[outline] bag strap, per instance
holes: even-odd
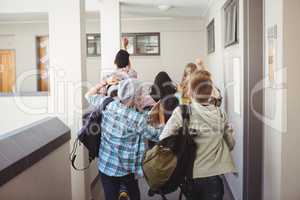
[[[184,105],[180,105],[182,118],[183,120],[183,124],[182,128],[183,128],[182,134],[184,134],[185,138],[185,145],[187,145],[187,141],[189,140],[193,140],[191,135],[189,133],[189,126],[191,113],[191,109],[190,105],[182,104]],[[186,179],[184,180],[185,184],[187,183],[188,179],[192,178],[193,162],[191,162],[188,166],[188,171]],[[178,199],[181,200],[182,200],[184,192],[182,186],[183,188],[182,184],[180,187],[180,191]]]
[[[185,104],[181,104],[180,106],[182,119],[183,119],[183,126],[182,124],[183,129],[183,133],[184,135],[188,134],[188,131],[190,119],[190,106]],[[180,134],[182,134],[181,132]]]
[[[114,100],[113,97],[108,97],[104,99],[102,103],[98,106],[98,109],[102,110],[101,111],[105,110],[109,103],[110,103]]]
[[[75,161],[77,156],[76,152],[78,147],[79,144],[80,146],[80,142],[78,138],[78,136],[74,142],[72,150],[70,154],[69,159],[71,162],[72,167],[77,171],[83,171],[89,168],[92,161],[93,160],[89,159],[89,164],[85,167],[81,168],[77,168],[75,164]],[[101,111],[105,110],[105,109],[109,103],[111,103],[114,99],[112,97],[108,97],[106,98],[105,98],[101,105],[98,106],[98,109],[102,110]]]
[[[71,162],[71,164],[74,170],[75,169],[77,171],[83,171],[89,168],[90,166],[91,161],[89,159],[89,164],[85,167],[81,168],[77,168],[75,164],[75,161],[77,156],[76,152],[78,147],[79,144],[80,146],[80,142],[78,138],[76,138],[76,140],[74,142],[72,150],[70,154],[70,157],[69,158]]]

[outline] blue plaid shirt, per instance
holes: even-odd
[[[158,141],[162,129],[157,129],[148,125],[147,120],[147,113],[141,113],[132,108],[128,108],[119,101],[115,100],[108,105],[102,115],[101,131],[101,141],[98,166],[100,171],[108,176],[121,177],[132,173],[138,176],[143,176],[142,164],[142,160],[145,149],[145,138],[154,141]],[[95,96],[86,97],[89,103],[96,106],[101,104],[106,97],[99,95],[93,95]]]

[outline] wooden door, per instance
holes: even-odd
[[[37,37],[37,46],[38,64],[38,91],[48,91],[48,67],[49,63],[48,50],[49,49],[48,44],[48,36],[41,36]]]
[[[13,92],[15,84],[16,79],[15,52],[14,50],[0,50],[0,92],[6,93],[10,93]]]

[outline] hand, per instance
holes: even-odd
[[[129,42],[128,38],[126,37],[124,37],[122,42],[123,44],[124,49],[127,50]]]
[[[118,80],[120,79],[115,76],[112,76],[111,78],[107,80],[107,84],[110,85],[114,85],[118,84],[120,80]]]
[[[234,172],[233,175],[238,178],[239,176],[238,172]]]
[[[97,91],[106,86],[108,83],[106,80],[102,80],[100,83],[96,84],[95,89],[96,87]]]
[[[102,81],[93,87],[89,89],[89,90],[85,95],[85,96],[89,96],[96,95],[103,87],[107,85],[107,82],[104,80]]]
[[[198,66],[202,66],[203,64],[203,60],[200,58],[196,58],[196,63]]]

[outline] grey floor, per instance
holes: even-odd
[[[159,196],[149,197],[147,193],[148,193],[148,187],[146,183],[142,178],[139,182],[141,193],[141,200],[159,200],[161,199]],[[92,192],[93,200],[105,200],[104,197],[100,181],[99,179],[92,189]],[[179,194],[176,192],[168,195],[167,196],[168,200],[178,200]],[[233,200],[230,196],[228,191],[227,191],[225,187],[225,192],[224,199],[222,200]],[[183,200],[185,199],[184,197]]]

